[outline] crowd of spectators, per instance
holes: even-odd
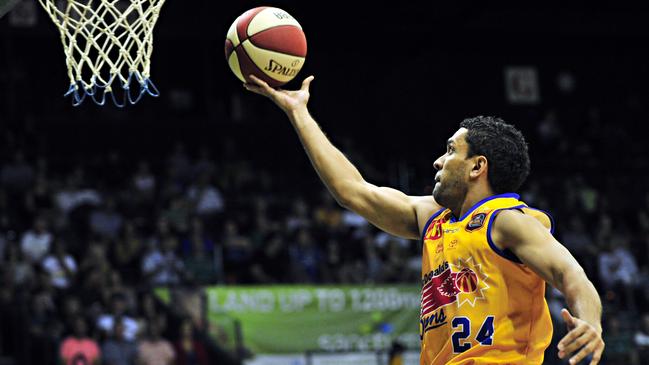
[[[256,176],[243,161],[231,161],[229,166],[218,165],[210,158],[208,149],[201,149],[197,158],[192,158],[179,143],[162,164],[154,169],[149,161],[142,160],[126,171],[128,164],[120,165],[122,158],[114,153],[99,159],[100,170],[77,165],[66,171],[53,171],[46,156],[33,156],[29,151],[17,150],[0,167],[0,310],[1,316],[0,353],[11,353],[25,363],[53,364],[59,358],[67,364],[75,363],[75,356],[83,356],[90,364],[99,359],[106,364],[133,364],[136,358],[144,364],[208,364],[208,353],[192,343],[193,323],[188,319],[171,327],[151,290],[160,286],[193,286],[214,284],[287,283],[378,283],[415,282],[419,274],[419,258],[415,243],[378,232],[357,215],[339,208],[325,190],[313,200],[299,195],[289,200],[266,194],[242,200],[229,193],[249,184]],[[15,336],[25,324],[25,336]]]
[[[115,151],[85,158],[92,163],[64,166],[27,148],[14,148],[17,137],[5,130],[4,140],[7,152],[0,165],[0,324],[0,354],[10,354],[28,363],[51,364],[58,358],[71,365],[81,355],[90,363],[100,359],[105,364],[159,363],[209,364],[208,345],[194,338],[197,325],[187,318],[172,324],[151,290],[159,286],[195,286],[215,284],[290,283],[339,284],[416,283],[420,273],[420,243],[383,234],[355,213],[341,209],[322,186],[297,191],[278,184],[280,172],[236,158],[218,159],[208,147],[189,150],[179,142],[162,159],[154,161],[143,156],[125,156]],[[637,363],[649,353],[649,231],[649,192],[624,185],[635,178],[632,173],[593,180],[587,169],[573,169],[561,174],[545,173],[555,166],[540,163],[521,193],[524,202],[552,212],[558,224],[556,236],[577,257],[603,298],[607,363]],[[588,165],[593,157],[584,143],[572,144],[555,111],[550,111],[527,136],[552,158],[563,155]],[[565,304],[559,292],[549,287],[548,300],[555,322],[556,338],[562,333],[559,311]],[[635,195],[633,208],[619,202],[620,191]],[[596,112],[591,117],[597,123]]]

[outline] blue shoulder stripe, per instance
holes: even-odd
[[[507,249],[502,250],[495,245],[491,236],[491,231],[495,220],[498,213],[503,210],[509,210],[514,209],[527,208],[527,205],[521,205],[517,206],[498,209],[493,212],[488,224],[486,234],[488,243],[492,250],[502,257],[519,264],[523,264],[522,262],[514,253]]]

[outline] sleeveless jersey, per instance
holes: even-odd
[[[544,351],[551,341],[552,325],[545,297],[545,282],[508,250],[500,250],[491,240],[491,231],[497,212],[506,209],[515,209],[535,217],[552,231],[552,219],[547,213],[529,207],[519,200],[518,194],[508,193],[489,197],[477,203],[459,219],[455,218],[449,209],[442,209],[431,216],[423,230],[422,288],[420,322],[421,350],[420,365],[457,364],[542,364]]]

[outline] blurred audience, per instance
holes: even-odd
[[[10,353],[27,363],[50,364],[57,354],[66,365],[82,359],[89,363],[117,364],[210,364],[208,346],[190,320],[184,320],[178,328],[166,328],[164,313],[157,308],[153,289],[158,286],[301,283],[350,284],[416,283],[420,273],[421,254],[418,242],[400,239],[379,231],[361,217],[338,206],[325,188],[286,184],[284,166],[265,166],[227,141],[220,160],[212,148],[177,144],[154,158],[143,153],[129,161],[116,151],[84,158],[80,164],[54,160],[37,149],[17,148],[0,158],[0,318],[2,322],[0,352]],[[589,143],[610,143],[596,131],[604,127],[605,112],[591,107],[572,125],[564,122],[566,111],[556,107],[541,116],[537,129],[526,131],[536,169],[521,194],[528,204],[551,211],[557,224],[555,235],[568,247],[593,280],[604,301],[607,363],[639,364],[649,356],[649,200],[644,175],[637,173],[636,162],[628,162],[619,174],[602,174],[599,167],[613,163],[606,150],[589,147]],[[566,304],[558,293],[550,288],[548,300],[553,314]],[[421,180],[427,184],[431,173],[427,170]],[[13,339],[5,334],[15,332],[24,334]],[[581,138],[588,139],[583,143],[570,143]]]
[[[106,365],[136,365],[138,358],[138,349],[136,343],[133,339],[127,339],[125,336],[125,327],[123,322],[120,317],[114,319],[114,325],[109,337],[103,342],[101,347],[102,359],[102,363]]]
[[[207,349],[206,348],[206,344],[195,335],[195,330],[191,319],[186,318],[181,323],[178,338],[174,345],[176,356],[176,365],[207,365],[211,364]]]
[[[72,321],[73,334],[65,338],[60,345],[60,357],[64,365],[77,365],[81,364],[94,365],[99,365],[101,360],[101,352],[98,343],[92,338],[87,335],[87,325],[82,316],[76,316]]]
[[[137,350],[138,354],[138,365],[173,365],[176,355],[174,349],[169,341],[161,337],[160,322],[156,317],[148,322],[147,329],[147,335],[138,342]]]

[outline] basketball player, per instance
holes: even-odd
[[[562,315],[570,332],[558,344],[558,356],[575,364],[590,355],[590,365],[599,363],[604,347],[601,332],[601,304],[598,293],[574,258],[552,235],[552,220],[548,214],[529,207],[514,193],[527,177],[530,165],[526,143],[521,133],[512,126],[492,117],[465,118],[456,133],[448,139],[445,153],[434,162],[435,184],[432,196],[408,196],[394,189],[376,186],[364,180],[360,173],[340,151],[330,143],[308,111],[309,87],[314,77],[305,79],[299,91],[274,90],[260,79],[250,76],[254,83],[244,85],[247,90],[269,97],[288,115],[316,171],[331,193],[342,206],[359,214],[385,232],[411,239],[420,238],[423,244],[422,299],[420,324],[421,344],[420,364],[541,364],[552,334],[551,318],[544,298],[545,281],[562,291],[572,312],[563,308]]]

